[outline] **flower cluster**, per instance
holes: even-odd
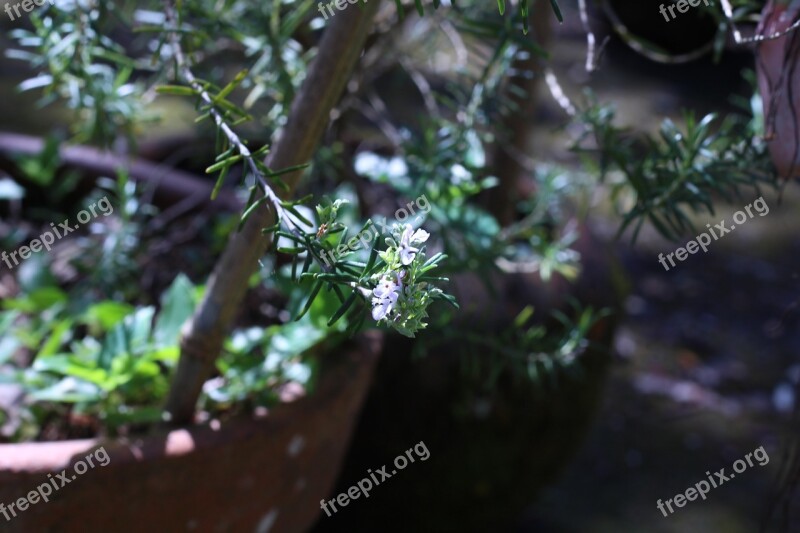
[[[396,239],[389,236],[386,240],[388,248],[379,255],[387,266],[373,276],[377,284],[372,292],[372,316],[378,323],[382,321],[404,335],[411,337],[419,330],[428,325],[422,321],[428,316],[426,310],[435,297],[442,293],[442,291],[419,279],[429,268],[424,264],[425,256],[423,249],[419,247],[429,239],[429,233],[421,229],[414,231],[410,225],[394,224],[393,234]]]

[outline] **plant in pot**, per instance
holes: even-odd
[[[73,142],[110,147],[102,156],[114,181],[99,181],[82,208],[109,196],[116,211],[58,242],[52,253],[37,255],[2,277],[8,296],[0,319],[4,439],[59,442],[4,445],[0,452],[0,502],[19,502],[8,526],[19,529],[132,530],[142,521],[169,530],[304,530],[320,512],[318,501],[328,495],[371,376],[380,339],[368,334],[348,345],[341,342],[371,321],[400,335],[382,375],[395,376],[398,388],[387,389],[385,421],[396,421],[397,433],[353,452],[385,462],[416,421],[439,466],[445,476],[464,464],[477,465],[440,492],[460,510],[476,494],[494,498],[522,478],[550,479],[576,446],[599,392],[608,355],[589,341],[608,345],[612,323],[596,309],[615,301],[601,290],[610,278],[592,260],[594,246],[566,202],[595,180],[581,173],[532,165],[527,157],[532,79],[548,34],[551,4],[534,2],[533,31],[528,34],[529,5],[522,1],[505,18],[480,5],[452,8],[446,17],[403,18],[403,2],[352,4],[325,22],[312,3],[189,2],[131,6],[78,1],[30,14],[31,29],[12,32],[19,46],[9,55],[27,61],[37,72],[21,85],[78,112]],[[665,234],[686,228],[682,209],[707,207],[709,194],[763,179],[727,131],[711,131],[708,120],[690,122],[685,133],[666,123],[663,140],[641,138],[614,126],[612,112],[588,99],[573,113],[584,130],[575,148],[600,175],[625,178],[612,183],[626,227],[649,219]],[[182,101],[191,101],[212,142],[194,155],[217,180],[207,187],[192,181],[184,199],[177,192],[186,174],[166,173],[131,156],[153,111],[174,112]],[[8,161],[9,172],[48,210],[65,173],[61,161],[88,175],[98,167],[48,140],[38,155]],[[196,198],[197,189],[236,205],[231,183],[245,183],[240,217],[215,214]],[[77,478],[57,487],[51,502],[32,503],[27,495],[63,469]],[[54,216],[48,211],[30,217],[33,226],[9,239],[8,250],[43,232]],[[589,262],[579,285],[581,305],[569,306],[565,281],[578,274],[576,247]],[[514,453],[498,453],[523,410],[536,413],[507,447]],[[404,365],[408,353],[437,350],[453,354],[427,357],[424,367]],[[431,63],[426,56],[450,40],[458,69],[451,69],[450,55]],[[449,276],[467,313],[457,319],[443,276]],[[456,414],[454,419],[414,418],[432,405]],[[403,417],[386,416],[403,408],[404,391],[419,386],[420,392]],[[534,463],[512,464],[530,448],[540,450]],[[156,213],[136,187],[142,187],[164,211]],[[265,136],[276,140],[257,148],[244,141]],[[328,195],[311,211],[306,194]],[[217,262],[206,284],[203,268],[213,257]],[[408,32],[413,22],[442,31]],[[675,176],[686,167],[680,178],[694,187],[673,188]],[[481,452],[502,460],[480,465]],[[26,143],[6,139],[6,153]],[[567,384],[559,397],[547,383]],[[557,423],[574,416],[563,436]],[[92,456],[101,466],[81,473]],[[163,297],[141,295],[140,283]],[[453,446],[453,436],[469,442],[474,446]],[[272,408],[307,391],[308,397]],[[181,149],[204,142],[192,136]],[[641,145],[658,148],[641,157]]]
[[[453,299],[437,287],[436,268],[445,255],[426,253],[427,232],[396,223],[379,230],[375,224],[360,224],[342,187],[327,189],[338,197],[321,202],[314,213],[292,197],[361,53],[378,3],[341,14],[320,36],[309,34],[310,3],[298,8],[277,4],[263,10],[242,1],[215,15],[216,4],[201,2],[159,9],[77,2],[31,15],[32,30],[14,30],[20,48],[9,54],[27,61],[39,72],[21,85],[24,89],[44,89],[46,102],[63,95],[78,118],[73,142],[93,142],[115,149],[101,154],[118,179],[99,181],[84,203],[85,210],[66,214],[62,235],[46,221],[59,214],[48,194],[29,202],[45,209],[26,213],[24,225],[3,243],[13,250],[40,231],[49,253],[31,256],[28,247],[11,256],[3,274],[2,361],[4,441],[51,440],[43,443],[0,444],[0,497],[4,522],[13,530],[135,530],[141,522],[167,529],[301,530],[315,520],[317,498],[329,491],[372,372],[381,339],[373,333],[345,342],[368,318],[410,336],[424,327],[429,304]],[[239,217],[199,218],[200,227],[177,216],[187,208],[173,201],[159,213],[135,184],[151,166],[129,158],[125,146],[148,118],[141,104],[159,93],[195,101],[200,119],[207,119],[218,139],[207,173],[219,175],[211,196],[216,198],[229,175],[250,187]],[[18,201],[27,191],[53,191],[64,175],[60,159],[67,159],[74,147],[59,151],[56,142],[44,142],[42,153],[22,158],[14,155],[7,168],[16,179],[7,183]],[[246,80],[278,140],[268,148],[251,149],[236,130],[250,113],[231,102],[231,94]],[[265,54],[246,74],[216,84],[196,77],[195,68],[221,80],[227,74],[213,71],[234,38],[244,55]],[[219,248],[229,234],[212,276],[204,286],[196,286],[178,268],[203,276],[192,262]],[[171,223],[193,236],[188,252],[147,248],[181,241]],[[158,305],[138,293],[145,281],[162,288],[170,280]],[[58,494],[28,495],[64,470]],[[245,305],[245,293],[252,287],[265,299],[257,305]],[[144,37],[125,43],[125,28],[135,28]],[[263,259],[271,242],[280,260]],[[82,172],[97,161],[71,161]],[[199,231],[206,224],[214,230],[205,236]],[[91,220],[99,204],[103,217]]]

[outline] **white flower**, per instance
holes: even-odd
[[[396,304],[399,294],[402,289],[402,283],[398,275],[398,284],[388,278],[383,278],[373,290],[372,309],[372,317],[376,322],[386,317],[392,310]]]
[[[388,299],[373,298],[372,302],[373,306],[372,311],[372,317],[376,322],[386,317],[391,311],[395,305],[395,301]]]
[[[383,278],[378,284],[372,292],[376,299],[391,299],[394,303],[397,300],[399,287],[395,282],[387,278]]]
[[[401,241],[398,249],[401,261],[404,266],[410,265],[420,248],[413,247],[412,244],[424,243],[429,238],[430,234],[422,229],[419,229],[412,234],[413,229],[412,226],[407,224],[405,227],[401,236]]]
[[[411,243],[423,243],[427,241],[430,235],[429,233],[424,230],[420,228],[411,236]]]

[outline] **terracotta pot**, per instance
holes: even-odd
[[[797,177],[800,166],[800,70],[800,33],[795,31],[783,37],[759,43],[757,50],[757,69],[759,90],[762,97],[765,121],[766,137],[771,155],[780,177],[787,178]],[[757,31],[758,35],[770,35],[785,30],[796,20],[800,5],[791,6],[781,5],[774,1],[770,0],[765,7]]]
[[[323,359],[321,379],[314,393],[295,402],[279,406],[260,419],[236,419],[217,427],[195,426],[127,441],[90,440],[0,445],[0,503],[10,504],[49,480],[47,476],[67,468],[67,477],[74,472],[72,466],[101,445],[111,458],[104,467],[97,464],[51,495],[49,503],[39,501],[8,521],[0,513],[0,530],[27,532],[124,532],[159,531],[301,532],[307,529],[320,511],[320,500],[331,491],[382,346],[382,336],[371,332]]]

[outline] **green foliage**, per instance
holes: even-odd
[[[60,97],[81,118],[75,122],[77,141],[90,141],[108,145],[119,137],[131,139],[136,125],[151,119],[143,105],[143,88],[131,79],[136,66],[135,61],[128,57],[125,48],[104,35],[110,16],[121,16],[114,3],[103,3],[90,0],[67,0],[56,9],[47,4],[29,16],[34,27],[33,31],[18,29],[12,30],[11,35],[22,48],[6,52],[8,57],[25,61],[38,70],[38,74],[19,85],[21,90],[43,89],[42,105],[50,104]]]
[[[5,420],[5,431],[0,437],[21,440],[40,437],[54,413],[70,413],[69,419],[86,414],[102,422],[112,435],[163,420],[161,410],[178,356],[181,327],[193,312],[202,295],[202,287],[195,287],[184,275],[178,275],[163,295],[159,306],[135,306],[112,300],[88,301],[84,286],[68,294],[51,284],[34,285],[19,297],[4,301],[0,315],[0,383],[20,385],[24,394],[20,412],[6,413],[0,408],[0,420]],[[344,339],[349,320],[344,317],[331,327],[328,320],[341,305],[335,294],[326,290],[315,300],[308,313],[299,320],[265,327],[236,329],[226,343],[224,356],[218,360],[219,376],[210,380],[204,388],[202,406],[215,414],[260,405],[273,405],[278,399],[278,390],[289,382],[309,390],[313,388],[315,361],[310,355],[324,344],[331,346]],[[296,307],[305,302],[308,292],[306,284],[291,284],[290,306]]]
[[[328,325],[328,318],[340,305],[335,295],[328,291],[323,291],[314,301],[308,313],[299,320],[266,327],[252,327],[235,331],[226,343],[225,352],[217,364],[220,375],[205,383],[201,404],[205,409],[216,412],[227,411],[249,407],[271,405],[277,402],[280,388],[289,383],[308,392],[314,389],[317,361],[315,356],[344,339],[348,321],[342,320],[332,327]],[[287,285],[290,295],[289,308],[295,308],[305,302],[308,292],[308,284],[302,285],[293,284]]]
[[[469,271],[485,274],[498,268],[498,262],[534,264],[546,281],[554,270],[571,279],[577,274],[577,254],[568,247],[576,238],[571,231],[558,236],[557,228],[563,224],[568,214],[563,208],[566,198],[577,196],[586,188],[589,180],[577,174],[542,165],[536,170],[537,195],[518,204],[518,220],[504,229],[490,213],[474,203],[479,193],[497,185],[497,179],[488,174],[484,144],[479,133],[473,128],[442,121],[440,126],[431,125],[418,135],[409,134],[404,159],[383,157],[370,153],[361,153],[356,161],[356,170],[376,182],[388,184],[406,198],[425,197],[430,204],[430,212],[424,215],[424,224],[449,258],[441,271],[445,274]],[[427,176],[425,180],[416,179],[412,176]]]
[[[297,267],[301,263],[299,280],[312,280],[311,290],[305,304],[297,315],[296,320],[300,320],[310,308],[324,286],[338,297],[340,306],[330,317],[328,325],[336,324],[346,313],[350,332],[357,331],[363,323],[370,304],[373,318],[410,337],[425,326],[426,309],[434,300],[443,299],[454,303],[453,299],[431,284],[435,281],[448,281],[428,274],[447,256],[440,254],[425,262],[425,251],[416,247],[424,241],[411,241],[412,226],[395,225],[392,229],[394,237],[385,236],[386,250],[380,250],[381,233],[371,220],[367,222],[355,236],[348,236],[348,226],[337,222],[338,211],[344,203],[342,199],[332,202],[328,200],[317,206],[319,230],[315,233],[290,232],[275,226],[274,231],[277,237],[292,242],[292,247],[277,247],[278,251],[293,256],[292,278],[297,279]],[[403,281],[393,286],[392,305],[384,306],[376,292],[386,279]],[[351,260],[349,253],[359,251],[361,256],[369,254],[366,262]],[[367,240],[366,233],[375,241],[371,251],[363,245]],[[376,307],[382,307],[386,312],[375,314]],[[421,236],[427,232],[419,230]]]
[[[42,151],[38,154],[31,156],[18,156],[15,161],[26,179],[32,184],[45,196],[50,204],[57,205],[70,193],[74,191],[80,179],[80,174],[73,170],[69,170],[62,174],[57,176],[57,171],[61,163],[59,155],[60,141],[54,137],[48,137],[45,141]],[[49,210],[46,214],[42,214],[42,219],[49,221],[57,214]]]
[[[760,185],[776,185],[775,175],[768,157],[765,143],[757,137],[756,125],[751,121],[732,115],[719,122],[714,114],[697,121],[691,113],[685,113],[685,131],[681,131],[669,118],[664,121],[657,137],[642,133],[636,133],[614,125],[614,108],[597,104],[591,93],[587,93],[587,104],[576,119],[586,128],[573,148],[582,156],[586,167],[596,169],[602,179],[614,175],[621,178],[610,183],[614,199],[621,208],[623,220],[619,233],[634,224],[634,240],[646,219],[665,237],[673,240],[694,229],[686,212],[714,214],[713,199],[718,195],[730,202],[745,187],[752,186],[758,190]]]
[[[147,225],[157,213],[156,208],[143,202],[140,196],[139,186],[129,178],[125,170],[120,170],[116,180],[102,178],[97,182],[114,206],[114,218],[93,219],[91,232],[79,234],[74,237],[74,244],[81,253],[75,254],[71,264],[83,275],[80,283],[87,292],[91,291],[114,298],[131,301],[138,295],[137,283],[140,278],[142,256],[148,253],[144,238]]]
[[[583,371],[581,357],[589,349],[604,349],[586,340],[594,324],[610,315],[608,311],[598,311],[573,301],[570,317],[558,311],[552,314],[555,324],[534,320],[535,312],[532,306],[525,307],[507,328],[495,335],[480,334],[472,330],[441,329],[414,348],[419,355],[432,351],[442,344],[456,342],[463,352],[459,362],[459,369],[467,389],[474,394],[491,393],[503,384],[523,385],[530,382],[537,393],[544,393],[558,388],[560,383],[568,379],[580,379]]]
[[[86,413],[103,420],[112,432],[121,426],[161,420],[161,413],[157,406],[166,394],[169,378],[167,370],[173,367],[179,354],[178,344],[180,328],[192,312],[199,294],[185,276],[178,276],[163,297],[159,314],[152,306],[135,308],[127,304],[105,300],[81,308],[65,293],[54,287],[44,287],[18,298],[5,301],[0,316],[0,336],[7,340],[0,351],[0,364],[11,362],[25,354],[33,360],[30,366],[14,369],[2,375],[2,382],[21,384],[25,392],[24,404],[30,407],[37,404],[73,404],[73,413]],[[30,433],[32,427],[19,429]]]
[[[62,97],[77,113],[76,140],[110,145],[137,132],[153,98],[182,98],[196,106],[199,126],[216,134],[216,149],[204,166],[215,179],[212,199],[238,174],[249,197],[240,216],[227,226],[214,228],[219,242],[263,207],[275,211],[275,224],[262,231],[273,238],[275,253],[267,260],[277,271],[252,278],[253,285],[265,281],[281,295],[268,324],[240,326],[227,340],[214,377],[203,387],[202,406],[215,413],[272,403],[286,384],[313,390],[317,354],[362,328],[369,317],[377,324],[410,337],[419,336],[422,351],[446,340],[466,341],[463,375],[483,390],[496,386],[504,374],[543,386],[556,385],[562,375],[579,371],[579,355],[589,347],[585,336],[602,313],[576,307],[570,319],[561,315],[556,326],[532,323],[530,308],[496,337],[454,328],[451,306],[430,307],[435,301],[456,302],[442,288],[450,276],[474,271],[486,282],[493,270],[538,272],[546,282],[557,272],[570,280],[578,274],[579,256],[571,247],[578,235],[564,223],[571,215],[564,204],[581,196],[589,181],[586,175],[540,164],[529,173],[537,194],[515,202],[515,222],[504,227],[483,205],[482,195],[500,182],[490,169],[490,152],[508,141],[509,134],[496,126],[520,111],[509,84],[510,77],[534,74],[512,71],[521,58],[546,53],[528,36],[530,1],[494,3],[459,3],[447,8],[448,21],[463,36],[471,64],[430,86],[425,120],[410,122],[379,116],[400,139],[358,152],[353,162],[342,142],[323,149],[336,164],[334,176],[347,175],[350,167],[404,199],[425,199],[430,205],[407,224],[384,224],[342,186],[331,192],[311,183],[306,191],[322,198],[314,210],[307,207],[315,196],[284,199],[286,175],[305,170],[306,165],[274,170],[266,165],[269,144],[250,145],[246,138],[267,138],[282,126],[314,55],[321,21],[314,1],[195,0],[178,4],[174,13],[155,2],[119,8],[89,0],[77,0],[32,14],[33,31],[14,30],[19,49],[8,55],[28,62],[38,73],[21,88],[43,90],[45,104]],[[41,264],[19,269],[23,296],[6,302],[0,315],[0,364],[4,369],[3,380],[24,386],[27,426],[18,426],[19,435],[40,432],[47,415],[65,408],[103,418],[113,432],[162,417],[159,410],[177,357],[180,326],[194,309],[200,290],[179,275],[157,306],[128,304],[135,296],[123,290],[139,270],[142,236],[154,209],[142,202],[123,172],[115,182],[101,182],[115,195],[116,216],[75,241],[81,253],[73,263],[85,277],[66,295]],[[752,125],[743,120],[686,117],[683,127],[666,120],[657,136],[640,134],[615,126],[613,110],[588,98],[577,119],[585,128],[575,147],[588,167],[609,184],[623,220],[622,230],[633,225],[635,236],[646,219],[669,238],[692,228],[687,213],[713,209],[714,197],[732,198],[744,186],[771,183],[764,147]],[[31,180],[58,196],[56,144],[50,142],[39,156],[19,163]],[[373,36],[376,50],[393,50],[398,30],[379,29]],[[121,27],[134,30],[134,44],[123,46],[109,38]],[[433,32],[422,32],[413,43],[434,47]],[[558,2],[550,0],[555,17],[562,18]],[[422,1],[414,1],[419,15],[427,13]],[[355,237],[374,234],[369,245]],[[405,16],[398,0],[398,18]]]

